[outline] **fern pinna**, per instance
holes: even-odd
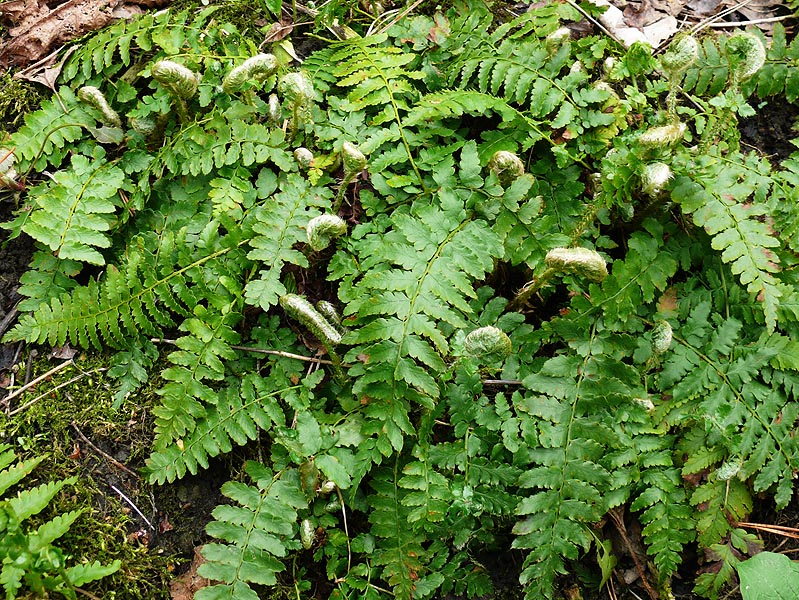
[[[575,37],[561,26],[581,17],[569,4],[548,4],[502,24],[476,0],[442,15],[411,17],[373,35],[351,36],[318,49],[296,69],[279,53],[261,54],[232,26],[213,23],[213,8],[194,16],[166,13],[119,25],[89,41],[64,67],[66,87],[2,147],[32,184],[9,230],[35,238],[38,250],[22,287],[24,314],[7,339],[118,349],[111,372],[120,378],[119,405],[142,384],[162,354],[152,451],[144,470],[151,483],[169,484],[239,446],[257,445],[259,460],[244,467],[254,484],[225,483],[227,503],[215,509],[202,573],[217,582],[196,597],[256,598],[260,586],[291,586],[298,594],[324,578],[334,598],[426,598],[490,594],[493,580],[480,557],[512,547],[522,554],[520,576],[527,598],[553,598],[561,577],[595,551],[607,578],[613,526],[637,519],[651,563],[642,567],[652,587],[666,596],[688,546],[696,542],[722,558],[718,574],[699,578],[697,591],[713,597],[730,578],[732,557],[749,539],[736,526],[752,509],[754,494],[772,494],[779,507],[788,504],[799,459],[795,442],[799,305],[796,276],[796,156],[777,167],[739,147],[735,119],[748,113],[747,94],[786,94],[796,76],[780,32],[768,53],[751,33],[730,42],[686,39],[660,58],[636,46],[621,54],[602,36]],[[763,59],[752,67],[733,51],[746,46]],[[780,73],[780,84],[768,87],[756,67]],[[702,110],[679,105],[681,88]],[[51,178],[35,184],[44,167],[55,170]]]

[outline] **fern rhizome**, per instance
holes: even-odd
[[[769,494],[778,508],[789,504],[798,465],[799,369],[798,206],[799,156],[778,164],[740,149],[736,120],[751,113],[749,94],[797,96],[796,52],[777,25],[769,50],[758,33],[677,41],[660,57],[640,45],[624,50],[604,36],[575,36],[564,26],[583,17],[568,4],[549,3],[503,24],[476,0],[445,15],[409,17],[379,33],[332,41],[297,64],[259,51],[232,26],[217,23],[211,8],[191,17],[167,12],[112,26],[71,55],[56,93],[0,150],[2,181],[17,194],[20,208],[8,230],[33,237],[38,247],[21,289],[24,314],[6,339],[116,349],[111,372],[119,379],[118,407],[144,381],[162,351],[165,363],[146,474],[160,485],[208,467],[209,459],[259,438],[265,455],[245,468],[251,482],[227,482],[222,491],[231,501],[215,509],[200,573],[215,581],[195,598],[255,599],[260,586],[290,585],[298,594],[321,578],[334,598],[441,598],[451,593],[474,598],[489,592],[493,583],[479,556],[514,548],[524,560],[520,577],[527,599],[552,598],[560,577],[593,552],[608,565],[602,520],[641,521],[653,591],[667,596],[687,544],[721,555],[748,535],[735,526],[750,513],[755,495]],[[697,592],[715,598],[732,570],[722,567],[699,577]]]

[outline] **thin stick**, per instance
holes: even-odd
[[[799,539],[799,529],[784,526],[774,525],[767,525],[755,523],[744,522],[740,522],[736,524],[740,527],[744,527],[753,529],[764,532],[791,538],[795,539]]]
[[[487,379],[483,381],[484,386],[485,385],[522,385],[522,380],[514,380],[492,379]]]
[[[332,361],[324,359],[320,359],[283,351],[265,349],[233,345],[231,348],[238,350],[255,353],[278,356],[288,358],[314,363],[328,365],[333,365]],[[160,343],[170,345],[176,345],[176,340],[172,339],[158,338],[151,338],[152,343]]]
[[[118,468],[124,471],[138,480],[139,475],[134,472],[105,452],[100,449],[89,440],[79,429],[74,421],[71,424],[72,427],[82,440],[95,451]]]
[[[797,17],[794,15],[783,15],[772,17],[736,22],[712,23],[708,24],[708,27],[717,28],[738,27],[770,23],[777,22]]]
[[[703,20],[694,26],[689,30],[689,34],[693,34],[698,32],[711,24],[736,11],[752,2],[754,0],[743,0],[743,1]]]
[[[17,308],[18,304],[17,304],[7,313],[0,323],[0,337],[9,329],[11,325],[16,319],[19,313]]]
[[[659,596],[658,594],[647,580],[644,566],[638,556],[627,534],[625,524],[624,526],[623,518],[619,513],[617,508],[610,511],[611,519],[615,525],[617,530],[620,535],[632,558],[644,589],[652,600],[656,600]]]
[[[90,372],[83,372],[67,381],[61,383],[41,394],[12,411],[8,412],[8,416],[13,416],[23,411],[42,399],[46,397],[52,393],[96,372],[101,372],[107,370],[106,368],[98,368]],[[27,385],[29,386],[35,384],[35,380]],[[71,360],[66,362],[72,362]]]
[[[342,509],[342,513],[345,535],[347,543],[348,556],[347,571],[347,575],[349,575],[351,568],[351,552],[350,537],[348,529],[347,517],[346,512],[346,505],[343,499],[343,496],[340,489],[336,485],[336,490]]]
[[[144,515],[134,503],[120,490],[114,485],[110,485],[111,488],[133,509],[144,521],[149,528],[153,531],[155,531],[155,529],[148,519]]]
[[[70,359],[63,362],[36,378],[32,380],[13,392],[7,395],[4,400],[9,401],[22,394],[29,389],[58,372],[67,366],[74,363],[73,359]]]
[[[84,595],[92,600],[100,600],[102,599],[89,592],[80,588],[81,587],[74,587],[73,589],[78,592]]]

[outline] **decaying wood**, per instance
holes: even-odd
[[[0,3],[0,22],[8,28],[8,39],[0,44],[0,69],[12,66],[23,67],[37,60],[66,43],[85,34],[103,27],[120,18],[130,18],[142,13],[144,8],[150,8],[167,4],[169,0],[135,0],[127,2],[123,0],[71,0],[50,8],[45,0],[10,0]]]

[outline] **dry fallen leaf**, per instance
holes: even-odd
[[[173,600],[192,600],[196,591],[209,585],[209,580],[197,574],[197,568],[206,561],[201,554],[202,546],[199,546],[194,549],[194,557],[188,571],[173,580],[170,584],[170,598]]]

